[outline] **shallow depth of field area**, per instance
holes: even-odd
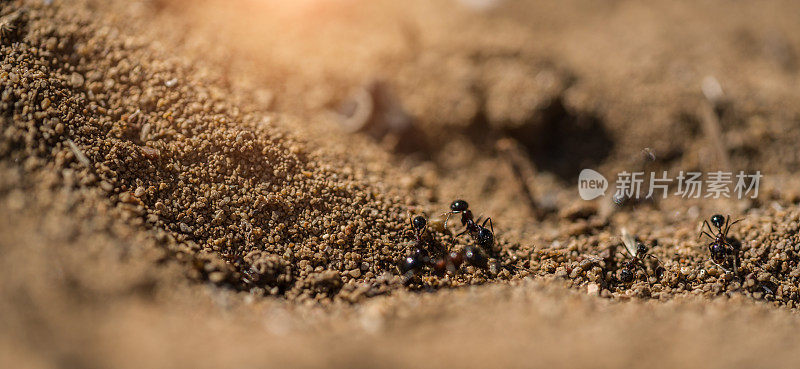
[[[790,1],[593,1],[431,0],[409,1],[301,0],[140,0],[8,0],[0,8],[0,367],[612,367],[787,367],[800,358],[800,234],[800,6]],[[690,173],[702,173],[695,193],[687,189]],[[624,184],[631,173],[643,173],[639,188]]]

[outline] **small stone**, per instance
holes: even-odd
[[[560,218],[574,221],[580,219],[587,219],[593,215],[597,214],[597,207],[595,203],[589,202],[581,201],[561,210],[559,213]]]
[[[141,149],[142,153],[146,158],[151,159],[156,159],[160,157],[160,151],[157,149],[150,147],[146,146],[142,146]]]
[[[223,282],[226,278],[225,273],[218,271],[214,271],[216,272],[211,272],[208,277],[210,282],[214,283],[218,283],[216,284]]]
[[[187,233],[187,234],[192,232],[192,228],[186,224],[184,223],[180,223],[179,226],[181,232],[183,233]]]
[[[99,186],[100,186],[101,189],[106,192],[110,192],[113,191],[114,187],[113,185],[108,182],[104,181],[102,181]]]
[[[134,202],[132,194],[129,192],[124,192],[122,193],[121,193],[119,198],[121,202],[127,203],[131,203]]]
[[[84,82],[84,77],[80,74],[76,72],[74,72],[70,77],[70,85],[74,88],[79,88],[83,86]]]

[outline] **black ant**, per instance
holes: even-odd
[[[451,203],[450,207],[451,211],[446,213],[447,217],[444,224],[446,230],[447,226],[447,222],[451,214],[461,214],[461,223],[467,228],[463,231],[455,236],[457,237],[468,232],[473,237],[479,246],[485,250],[490,250],[494,242],[494,233],[491,218],[485,219],[481,225],[478,225],[473,218],[473,214],[467,202],[463,200],[456,200]],[[490,224],[491,230],[485,227],[486,222]]]
[[[422,237],[426,229],[427,224],[427,220],[424,216],[420,215],[415,217],[411,220],[412,229],[418,243],[421,242]]]
[[[427,219],[423,216],[416,216],[411,221],[412,229],[415,236],[415,243],[413,251],[411,255],[404,258],[400,265],[400,270],[404,275],[411,276],[421,271],[425,267],[430,267],[437,273],[441,274],[447,271],[453,272],[459,268],[464,261],[476,266],[484,268],[487,266],[487,259],[480,251],[473,246],[469,246],[458,252],[448,252],[440,247],[440,252],[441,256],[437,258],[431,258],[425,246],[431,245],[428,240],[422,239],[427,226]]]
[[[731,226],[742,220],[742,218],[731,223],[730,216],[724,217],[720,214],[715,214],[710,219],[710,221],[704,220],[699,238],[704,235],[712,239],[708,246],[712,261],[718,266],[727,272],[731,272],[722,265],[729,261],[732,266],[734,274],[738,274],[738,262],[739,256],[738,254],[739,248],[730,242],[728,236]],[[711,227],[712,224],[717,230],[716,233]],[[711,233],[705,230],[706,226]]]
[[[430,258],[428,257],[427,252],[424,248],[423,235],[427,225],[427,219],[423,216],[419,215],[411,219],[412,230],[416,239],[412,255],[405,257],[400,266],[400,269],[403,274],[407,274],[415,272],[422,269],[422,267],[430,262]]]
[[[648,277],[648,282],[650,276],[644,263],[645,258],[654,258],[661,268],[661,262],[656,256],[649,254],[647,246],[640,242],[637,242],[635,238],[623,228],[622,231],[622,242],[631,258],[620,271],[620,280],[624,283],[629,283],[633,281],[635,276],[635,270],[638,266]]]

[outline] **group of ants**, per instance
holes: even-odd
[[[494,231],[491,218],[487,218],[479,225],[480,219],[475,220],[467,202],[463,200],[452,201],[443,226],[447,230],[447,222],[451,215],[460,215],[464,230],[455,237],[467,234],[473,239],[476,245],[469,245],[458,251],[448,251],[434,241],[432,236],[426,237],[427,219],[420,214],[410,220],[415,242],[411,254],[403,259],[398,267],[407,280],[421,273],[427,268],[438,274],[453,273],[464,263],[483,269],[488,268],[488,259],[486,255],[493,252],[494,238]],[[726,272],[738,275],[740,243],[728,237],[729,229],[742,219],[731,222],[729,217],[717,214],[704,221],[699,237],[707,236],[710,240],[707,246],[712,262]],[[649,279],[649,274],[644,261],[649,258],[655,259],[662,271],[663,266],[657,257],[648,253],[648,247],[623,229],[622,242],[630,258],[619,271],[619,282],[630,283],[635,280],[637,268],[642,270]]]

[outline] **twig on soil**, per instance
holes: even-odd
[[[497,141],[496,148],[505,155],[519,184],[525,199],[534,215],[538,218],[543,215],[528,184],[535,174],[535,170],[526,157],[524,150],[517,142],[509,138],[504,138]]]
[[[731,167],[730,164],[730,159],[727,153],[721,131],[719,119],[715,110],[716,107],[724,97],[723,93],[719,84],[714,77],[708,76],[702,81],[702,89],[707,101],[701,105],[701,113],[705,134],[716,152],[717,159],[721,170],[729,171]]]
[[[351,96],[352,111],[342,114],[337,114],[339,118],[338,121],[340,122],[342,129],[349,133],[354,133],[365,129],[373,116],[374,106],[373,98],[369,91],[365,88],[358,88]]]
[[[72,140],[68,139],[66,141],[67,143],[70,147],[77,160],[87,168],[92,169],[91,163],[90,161],[80,149]]]

